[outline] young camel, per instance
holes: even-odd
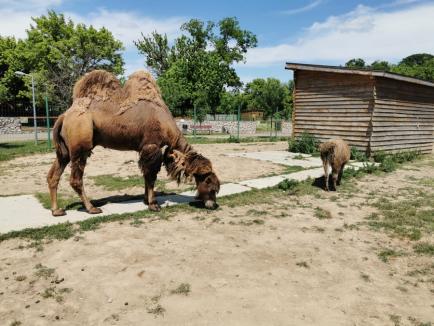
[[[93,214],[101,213],[101,209],[93,206],[86,194],[83,185],[83,176],[86,162],[93,148],[98,145],[119,150],[134,150],[140,154],[139,164],[145,183],[145,202],[151,211],[159,211],[160,207],[155,196],[154,187],[158,172],[163,162],[170,177],[180,182],[183,178],[195,178],[198,196],[207,208],[213,209],[217,207],[216,196],[221,186],[209,160],[193,150],[182,134],[161,96],[159,88],[148,72],[140,71],[131,75],[123,88],[112,73],[101,70],[95,70],[82,77],[74,86],[72,106],[58,118],[53,129],[53,135],[56,151],[56,158],[47,176],[51,200],[51,209],[54,216],[66,215],[65,210],[57,206],[57,189],[60,178],[66,166],[71,163],[70,184],[80,197],[88,213]],[[161,149],[166,146],[164,154]]]
[[[329,191],[329,164],[332,169],[332,178],[334,190],[333,188],[332,190],[336,191],[336,186],[340,184],[344,168],[344,167],[350,159],[350,148],[346,142],[339,138],[322,143],[319,147],[321,158],[323,163],[325,182],[325,190]]]

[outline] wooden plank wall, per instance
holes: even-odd
[[[375,98],[375,104],[372,121],[371,152],[380,151],[392,152],[413,150],[417,150],[426,153],[430,153],[433,147],[434,105],[434,88],[432,87],[414,84],[381,77],[376,77],[374,94]]]
[[[293,115],[293,135],[298,136],[304,131],[308,132],[323,141],[333,138],[340,137],[347,141],[350,145],[366,152],[369,146],[370,126],[374,101],[374,80],[369,76],[331,73],[297,70],[294,75],[295,83],[294,97],[295,109]]]

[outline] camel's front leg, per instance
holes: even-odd
[[[162,155],[160,147],[156,145],[145,145],[140,152],[140,156],[139,165],[142,171],[144,177],[145,183],[145,196],[144,201],[148,206],[151,211],[160,211],[161,208],[156,199],[154,190],[155,182],[157,178],[157,175],[160,170],[162,162]]]

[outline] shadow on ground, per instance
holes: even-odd
[[[132,203],[144,203],[144,199],[143,195],[131,195],[126,194],[122,195],[115,195],[91,200],[91,203],[96,207],[102,207],[108,204],[119,203],[131,204]],[[160,205],[168,201],[179,204],[182,203],[188,203],[192,206],[198,208],[204,208],[204,205],[202,201],[197,200],[192,196],[182,195],[174,193],[160,192],[156,192],[157,201],[158,201]],[[77,201],[72,203],[71,203],[64,208],[67,210],[73,210],[86,211],[81,201]]]

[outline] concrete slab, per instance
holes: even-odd
[[[294,153],[285,151],[263,151],[259,152],[251,152],[231,153],[226,156],[233,157],[241,157],[253,159],[291,166],[300,166],[304,168],[318,167],[322,166],[321,158],[317,157],[313,157],[307,154]]]
[[[221,185],[218,197],[221,197],[244,192],[251,190],[251,188],[247,186],[241,184],[235,183],[227,183]],[[181,193],[181,195],[192,196],[194,197],[196,195],[196,191],[188,191],[190,192],[185,192]]]
[[[104,216],[115,214],[131,213],[148,209],[141,198],[139,199],[120,202],[110,203],[101,206],[103,213],[96,215],[90,215],[83,210],[68,210],[66,216],[58,217],[52,217],[50,210],[44,209],[37,199],[31,195],[19,195],[21,196],[0,197],[0,233],[6,233],[15,230],[21,230],[27,228],[34,228],[66,222],[68,221],[72,223],[84,220],[94,216]],[[311,178],[317,178],[323,176],[323,171],[322,167],[317,167],[289,174],[247,180],[236,183],[229,183],[221,185],[219,197],[245,192],[254,189],[262,189],[275,186],[285,179],[290,179],[301,181]],[[253,159],[264,160],[287,165],[314,166],[322,166],[320,159],[303,154],[304,160],[294,159],[295,156],[300,154],[286,152],[269,151],[265,152],[241,153],[232,153],[228,156],[235,156],[248,157]],[[196,191],[188,191],[180,194],[166,195],[157,197],[158,203],[164,207],[183,203],[187,203],[195,201]],[[363,167],[364,163],[360,162],[351,162],[350,165],[357,169]]]
[[[133,200],[115,203],[110,203],[100,206],[103,212],[97,215],[90,215],[83,210],[68,210],[66,216],[57,217],[53,217],[50,210],[43,208],[40,202],[33,195],[22,195],[20,196],[0,197],[0,206],[1,210],[0,221],[0,233],[4,233],[16,230],[21,230],[27,228],[35,228],[67,222],[76,222],[84,220],[94,216],[105,216],[115,214],[131,213],[143,210],[147,210],[147,205],[143,204],[143,200]],[[191,202],[195,201],[194,196],[182,195],[169,195],[156,198],[162,207]]]
[[[147,205],[144,204],[142,199],[132,200],[106,204],[99,207],[104,211],[100,214],[96,215],[89,215],[85,210],[68,210],[66,216],[57,217],[53,217],[50,210],[43,208],[40,202],[32,195],[23,195],[19,196],[0,197],[0,207],[1,211],[0,218],[0,233],[5,233],[16,230],[21,230],[27,228],[34,228],[61,223],[68,222],[72,223],[85,220],[94,216],[105,216],[113,214],[118,214],[131,213],[148,209]],[[163,207],[184,203],[195,202],[195,191],[178,194],[161,196],[157,197],[158,203]],[[226,196],[251,190],[251,188],[235,183],[228,183],[221,186],[219,197]]]

